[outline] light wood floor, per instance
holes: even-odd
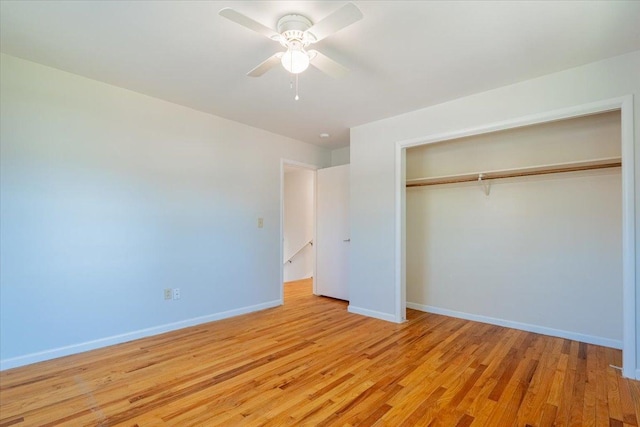
[[[345,302],[312,296],[308,280],[286,285],[286,306],[207,324],[65,358],[1,372],[0,377],[0,426],[49,426],[53,425],[88,426],[217,426],[287,425],[394,426],[438,425],[443,426],[638,426],[640,415],[640,383],[623,379],[609,364],[620,365],[621,353],[617,350],[410,310],[408,323],[398,325],[347,313]]]

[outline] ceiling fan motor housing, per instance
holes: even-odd
[[[315,42],[315,37],[306,31],[313,25],[309,19],[301,15],[293,14],[282,16],[282,18],[277,22],[277,29],[281,36],[280,42],[284,47],[288,47],[291,42],[296,41],[300,42],[305,47],[311,43]]]

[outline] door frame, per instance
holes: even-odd
[[[279,260],[280,275],[279,273],[280,287],[280,304],[284,305],[284,255],[283,251],[284,247],[284,185],[285,167],[290,166],[301,169],[309,170],[313,172],[313,215],[313,241],[315,246],[316,236],[317,212],[316,198],[317,190],[317,176],[316,172],[319,168],[318,166],[283,158],[280,158],[280,204],[279,211],[280,221]],[[313,268],[313,293],[316,294],[316,272],[317,264],[315,247],[314,245]]]
[[[634,126],[633,94],[541,113],[475,127],[396,142],[395,151],[395,219],[395,258],[396,262],[395,293],[395,318],[397,323],[406,320],[406,232],[405,228],[406,218],[406,149],[412,147],[515,128],[619,110],[621,115],[622,198],[622,240],[623,252],[622,256],[623,296],[623,376],[630,378],[640,379],[640,370],[636,365],[636,348],[637,344],[636,323],[637,304],[636,300],[635,209],[636,204],[635,181]]]

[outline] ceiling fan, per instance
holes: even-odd
[[[363,18],[361,11],[352,3],[348,3],[315,24],[306,17],[298,14],[288,14],[279,19],[276,31],[242,14],[231,8],[225,8],[219,11],[219,15],[260,34],[280,43],[287,50],[273,55],[246,74],[252,77],[259,77],[280,63],[289,73],[298,74],[306,70],[310,64],[332,77],[337,78],[343,77],[349,72],[347,68],[319,52],[315,50],[307,50],[308,46],[319,41],[352,24]]]

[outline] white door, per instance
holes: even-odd
[[[316,252],[317,256],[316,273],[316,294],[345,300],[349,300],[348,288],[349,253],[350,241],[349,214],[349,165],[345,165],[317,170],[317,183]]]

